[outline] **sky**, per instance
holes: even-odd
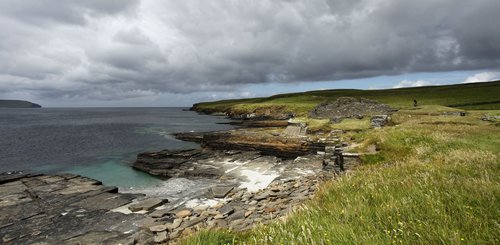
[[[259,97],[282,93],[341,88],[376,89],[478,82],[500,79],[500,14],[500,0],[490,0],[256,0],[248,1],[226,0],[196,0],[168,1],[146,0],[75,0],[71,1],[51,0],[0,0],[0,99],[25,99],[50,107],[125,106],[189,106],[195,102],[248,97]]]

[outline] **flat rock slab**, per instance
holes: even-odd
[[[172,209],[163,209],[159,210],[156,210],[151,213],[150,216],[154,218],[160,218],[165,216],[169,214],[171,210]]]
[[[8,173],[4,173],[0,174],[0,184],[2,184],[10,182],[24,178],[28,176],[28,174],[25,174],[21,172],[10,172]]]
[[[152,198],[148,198],[137,203],[130,205],[129,208],[132,212],[145,211],[149,211],[164,204],[168,202],[168,200],[166,199]]]
[[[97,209],[95,210],[101,209],[110,210],[127,204],[133,201],[133,197],[128,196],[124,195],[117,195],[113,193],[101,193],[101,194],[87,198],[73,204],[72,205],[80,207],[88,210]]]
[[[164,232],[160,232],[154,237],[154,241],[157,243],[161,243],[167,241],[167,232],[163,231]]]
[[[223,207],[219,209],[219,213],[222,215],[229,215],[233,213],[234,212],[234,208],[230,205],[224,205]]]
[[[91,185],[87,184],[83,185],[79,185],[75,184],[77,185],[70,186],[61,190],[57,192],[57,194],[66,195],[76,194],[88,192],[94,190],[96,190],[100,187],[96,185]]]
[[[187,217],[192,215],[192,214],[191,210],[187,209],[183,209],[185,210],[182,210],[176,213],[176,217],[178,218],[182,218]]]
[[[155,232],[160,232],[164,231],[168,229],[168,226],[164,224],[162,225],[157,225],[150,227],[149,226],[150,231]]]
[[[186,222],[185,226],[188,227],[194,226],[195,225],[205,220],[207,218],[205,217],[198,217],[196,218],[195,218],[191,220]]]
[[[38,242],[49,244],[129,244],[133,239],[129,233],[139,230],[136,224],[145,217],[140,215],[132,214],[128,215],[120,213],[110,212],[110,210],[128,204],[141,195],[117,193],[117,188],[103,186],[99,181],[71,174],[51,175],[33,175],[16,173],[14,174],[1,174],[0,193],[0,244],[30,244]]]
[[[266,193],[262,193],[255,196],[253,198],[258,201],[265,199],[269,197],[269,195],[266,191]]]
[[[212,190],[213,196],[216,198],[223,198],[235,187],[223,186],[215,186],[217,187],[213,187]]]
[[[227,219],[228,221],[232,221],[240,219],[244,219],[245,217],[246,210],[245,212],[245,210],[242,210],[235,212],[228,217]]]
[[[85,244],[133,244],[134,239],[128,237],[128,235],[117,232],[99,231],[93,231],[82,235],[71,238],[65,241],[66,244],[76,245]]]

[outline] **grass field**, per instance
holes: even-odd
[[[392,116],[396,126],[358,132],[350,135],[362,147],[375,144],[381,151],[376,155],[365,156],[363,164],[350,174],[324,184],[314,199],[305,204],[284,221],[277,221],[269,225],[257,227],[250,231],[242,233],[220,230],[204,231],[188,238],[181,244],[500,244],[500,128],[497,123],[481,121],[482,114],[499,115],[500,111],[496,110],[484,111],[471,111],[467,117],[453,116],[435,116],[432,112],[447,109],[439,106],[430,106],[424,109],[428,114],[416,114],[411,110],[402,110]]]
[[[194,105],[197,110],[210,113],[215,112],[226,112],[230,110],[252,113],[256,108],[279,106],[285,106],[286,110],[294,112],[299,116],[306,116],[308,112],[318,104],[325,101],[333,101],[342,96],[361,97],[373,99],[399,109],[410,108],[413,104],[413,100],[416,99],[420,105],[437,105],[467,109],[497,110],[500,109],[500,81],[493,82],[451,85],[379,90],[356,90],[350,89],[330,90],[312,91],[308,92],[277,95],[265,98],[260,98],[236,100],[228,100],[212,102],[199,103]]]

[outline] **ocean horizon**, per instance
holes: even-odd
[[[15,171],[24,171],[38,173],[57,173],[64,172],[77,174],[99,180],[108,185],[118,186],[121,191],[156,192],[158,187],[169,188],[166,184],[171,183],[171,188],[178,192],[182,188],[176,185],[190,186],[185,180],[177,180],[165,181],[142,172],[134,170],[131,166],[138,153],[148,151],[156,151],[164,149],[178,149],[199,148],[197,144],[178,140],[171,136],[172,133],[195,131],[227,130],[234,127],[226,124],[216,124],[222,122],[229,122],[226,118],[199,114],[192,111],[186,111],[187,107],[45,107],[34,109],[0,109],[0,172]]]

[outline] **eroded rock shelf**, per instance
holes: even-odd
[[[259,224],[265,224],[278,218],[285,218],[303,202],[313,197],[318,186],[322,181],[334,179],[339,173],[339,166],[334,165],[333,145],[341,143],[334,134],[328,139],[316,140],[293,132],[302,130],[288,130],[268,128],[255,128],[217,132],[176,134],[177,138],[201,143],[202,148],[140,153],[132,167],[161,178],[210,179],[207,185],[188,199],[168,200],[164,197],[119,193],[118,188],[104,186],[99,181],[71,174],[37,175],[14,173],[0,175],[0,226],[1,242],[5,244],[96,244],[136,244],[175,243],[179,238],[201,229],[224,228],[235,230],[245,230]],[[348,170],[357,163],[357,158],[348,157],[344,166]]]
[[[119,193],[116,187],[103,186],[99,181],[71,174],[47,175],[32,175],[20,173],[0,174],[0,239],[2,244],[29,244],[37,242],[44,244],[65,244],[118,243],[130,240],[130,234],[139,229],[134,223],[142,217],[136,214],[128,215],[110,211],[110,210],[130,203],[135,199],[143,196],[139,194],[125,194]]]

